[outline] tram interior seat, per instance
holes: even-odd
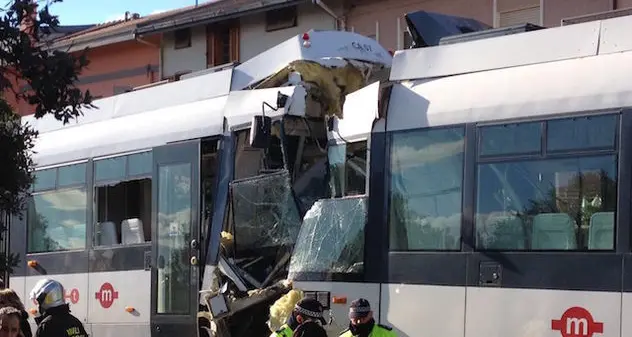
[[[118,237],[117,233],[116,226],[113,222],[109,221],[106,222],[98,223],[96,227],[96,246],[109,246],[118,244]]]
[[[598,212],[591,215],[590,221],[588,239],[588,249],[594,250],[603,249],[613,249],[614,228],[615,218],[614,212]]]
[[[129,244],[139,244],[145,242],[144,238],[143,223],[140,219],[136,218],[129,219],[123,220],[121,224],[122,244],[126,245]]]
[[[525,249],[525,234],[523,221],[516,215],[506,212],[493,212],[486,215],[482,214],[477,216],[476,223],[477,232],[482,248],[486,249],[521,250]]]
[[[567,213],[544,213],[534,216],[532,228],[532,249],[539,250],[572,250],[577,248],[576,231],[577,226],[575,222]]]

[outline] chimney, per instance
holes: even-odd
[[[125,21],[129,21],[131,19],[130,14],[132,14],[128,11],[126,11],[125,14]]]

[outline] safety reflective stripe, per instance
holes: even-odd
[[[396,333],[394,331],[383,328],[376,324],[375,324],[369,335],[369,337],[397,337]],[[352,337],[354,336],[350,330],[346,330],[346,331],[342,333],[339,337]]]
[[[292,337],[293,334],[293,330],[286,324],[284,324],[280,329],[273,333],[272,333],[270,337]]]

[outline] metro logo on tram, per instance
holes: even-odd
[[[95,293],[95,300],[96,298],[104,309],[107,309],[111,307],[115,299],[119,299],[119,294],[108,281],[100,287],[99,291]]]
[[[593,317],[589,311],[581,307],[571,307],[564,312],[559,320],[552,320],[551,325],[552,330],[560,331],[562,337],[592,337],[595,333],[602,334],[604,330],[604,326],[603,322],[595,322]]]

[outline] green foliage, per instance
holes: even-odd
[[[32,170],[34,164],[31,156],[37,133],[30,125],[24,124],[11,106],[7,103],[6,98],[13,94],[18,101],[27,102],[33,106],[35,117],[39,118],[50,115],[64,124],[81,115],[81,109],[93,107],[91,103],[92,97],[88,91],[84,92],[75,86],[81,71],[88,63],[84,53],[78,56],[50,49],[46,37],[42,32],[42,27],[49,27],[48,31],[54,31],[59,23],[58,18],[50,14],[48,5],[62,0],[49,0],[47,5],[39,8],[30,0],[13,0],[0,9],[0,207],[0,232],[4,232],[6,218],[13,216],[21,216],[28,200],[30,187],[33,182]],[[2,256],[0,258],[0,269],[9,269],[16,261],[15,256]],[[28,90],[20,88],[26,84]]]

